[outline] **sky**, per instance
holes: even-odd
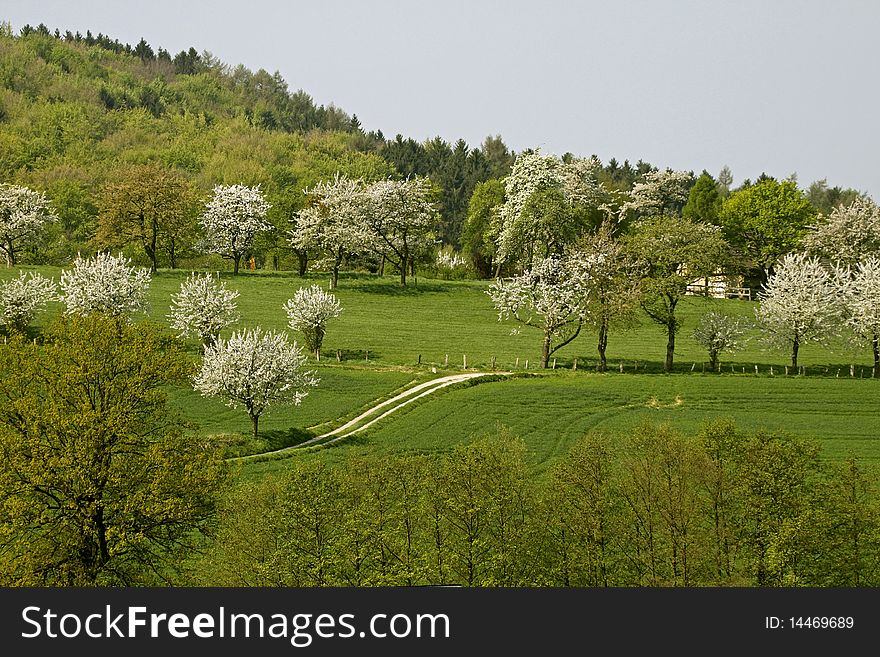
[[[514,151],[536,146],[549,153],[648,161],[657,166],[717,174],[725,164],[732,169],[735,185],[764,173],[783,179],[795,172],[801,186],[826,178],[830,186],[855,187],[880,201],[880,170],[874,159],[880,151],[880,93],[876,74],[880,56],[880,2],[869,0],[745,0],[583,1],[401,0],[286,0],[154,0],[134,2],[119,0],[0,0],[0,19],[11,22],[14,29],[43,22],[51,29],[101,32],[133,45],[143,36],[154,48],[207,50],[227,64],[282,73],[291,90],[303,89],[320,104],[332,103],[357,116],[365,129],[422,140],[436,136],[477,145],[488,135],[500,134]]]

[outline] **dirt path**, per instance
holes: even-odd
[[[437,378],[420,384],[406,390],[391,398],[373,406],[356,417],[337,428],[296,445],[258,454],[228,459],[230,461],[241,461],[272,454],[277,454],[292,451],[320,443],[324,445],[334,444],[352,435],[362,431],[407,405],[441,389],[467,380],[487,376],[502,375],[507,376],[509,372],[470,372]]]

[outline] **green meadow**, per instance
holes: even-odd
[[[744,428],[779,430],[820,441],[826,458],[842,458],[852,453],[872,462],[879,461],[880,380],[871,380],[870,350],[843,340],[833,345],[807,345],[800,350],[805,376],[785,372],[786,354],[764,349],[756,330],[743,352],[722,355],[722,373],[704,373],[707,356],[690,336],[700,316],[711,309],[752,318],[756,302],[688,297],[680,304],[682,325],[676,348],[676,373],[661,374],[666,335],[641,316],[633,326],[612,330],[608,350],[610,373],[595,374],[595,335],[588,330],[556,354],[556,371],[538,372],[540,336],[537,330],[498,320],[482,281],[444,281],[419,278],[405,289],[394,278],[352,273],[342,276],[337,293],[344,309],[341,317],[329,324],[320,361],[313,364],[321,381],[300,406],[269,409],[261,420],[260,440],[247,439],[249,421],[246,414],[182,388],[170,392],[172,405],[204,434],[226,439],[230,455],[259,453],[294,444],[327,430],[407,386],[438,376],[462,371],[465,357],[469,368],[489,369],[494,359],[496,369],[531,375],[444,390],[416,403],[335,447],[292,457],[338,459],[350,453],[440,452],[502,423],[526,441],[541,470],[563,454],[578,437],[594,429],[622,435],[641,422],[667,422],[687,432],[695,432],[708,417],[731,416]],[[300,286],[329,283],[326,275],[299,278],[289,272],[220,273],[230,287],[239,291],[240,328],[258,326],[288,331],[282,305]],[[165,324],[171,297],[189,271],[161,271],[152,281],[150,318]],[[284,467],[285,459],[246,464],[243,471],[254,475]],[[42,326],[61,310],[57,303],[39,318]],[[26,267],[49,276],[60,277],[60,269]],[[193,359],[198,359],[199,345],[188,343]],[[0,270],[0,280],[15,274],[13,270]]]

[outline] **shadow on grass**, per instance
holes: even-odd
[[[357,286],[357,290],[370,294],[401,297],[406,296],[416,296],[427,293],[447,292],[449,287],[442,284],[421,282],[415,283],[408,283],[406,287],[400,286],[399,282],[393,282],[389,281],[363,284]]]
[[[250,435],[242,436],[237,440],[226,445],[224,454],[224,458],[240,457],[269,452],[300,444],[317,436],[313,432],[296,427],[292,427],[287,429],[273,430],[261,432],[256,440]]]

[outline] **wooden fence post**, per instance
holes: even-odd
[[[574,360],[573,366],[573,370],[576,371],[577,369],[578,360],[576,357]]]

